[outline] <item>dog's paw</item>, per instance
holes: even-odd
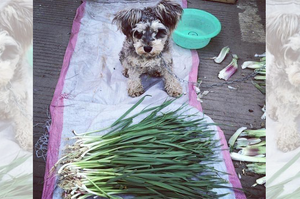
[[[128,73],[128,69],[124,69],[122,72],[123,76],[127,78],[129,77]]]
[[[284,152],[288,152],[294,150],[299,147],[300,147],[300,133],[295,129],[288,128],[283,131],[285,132],[280,132],[279,130],[278,134],[279,136],[277,140],[277,148],[282,151]]]
[[[167,91],[168,95],[172,97],[177,98],[182,95],[182,92],[180,91]]]
[[[167,92],[169,96],[177,98],[178,97],[181,95],[182,95],[182,88],[180,84],[174,87],[166,87],[166,92]]]
[[[129,90],[128,91],[129,96],[133,97],[137,97],[143,94],[144,92],[144,90],[139,91],[135,91]]]
[[[129,87],[128,91],[128,95],[132,97],[137,97],[143,94],[144,92],[144,90],[142,86],[137,86],[139,87]]]
[[[182,87],[180,83],[176,80],[172,81],[166,81],[165,85],[165,89],[169,96],[177,98],[178,97],[181,95],[182,95]]]

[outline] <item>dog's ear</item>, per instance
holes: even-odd
[[[125,35],[128,37],[132,37],[132,29],[134,28],[135,24],[142,20],[142,10],[138,9],[132,9],[128,10],[124,10],[117,12],[113,20],[113,24],[114,22],[118,27],[118,29],[122,31],[124,35]]]
[[[164,25],[170,29],[170,33],[171,32],[175,29],[178,22],[181,18],[181,17],[183,10],[180,5],[170,0],[163,0],[154,8],[156,15]]]
[[[11,36],[17,41],[21,44],[22,48],[25,50],[32,44],[33,30],[33,5],[32,0],[13,0],[15,1],[11,1],[3,7],[0,11],[0,24],[9,34]]]

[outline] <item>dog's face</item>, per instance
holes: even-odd
[[[167,27],[162,24],[159,20],[154,20],[156,21],[142,21],[136,24],[135,28],[133,28],[133,34],[132,36],[135,49],[136,53],[140,55],[147,56],[155,56],[157,55],[164,49],[165,43],[168,37],[168,33],[169,31]]]
[[[171,1],[167,0],[163,0],[155,7],[149,7],[142,10],[138,9],[124,10],[117,13],[113,21],[117,24],[127,38],[133,42],[133,45],[137,54],[141,56],[150,57],[156,56],[162,52],[164,48],[166,43],[181,17],[182,11],[181,6]]]
[[[294,86],[300,86],[300,26],[299,22],[300,18],[300,15],[296,14],[280,14],[276,13],[268,18],[267,21],[267,47],[270,53],[274,55],[276,61],[276,65],[277,65],[284,70],[288,79],[290,84]]]

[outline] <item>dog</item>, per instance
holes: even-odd
[[[128,78],[128,94],[132,97],[136,97],[142,95],[144,91],[141,80],[141,75],[146,73],[154,77],[163,77],[165,84],[165,89],[168,94],[173,97],[179,97],[182,93],[182,88],[180,83],[172,73],[173,69],[173,61],[171,53],[171,35],[181,17],[183,10],[180,5],[169,0],[163,0],[154,7],[147,7],[143,9],[137,9],[123,10],[117,13],[114,18],[113,21],[123,33],[126,37],[121,51],[119,54],[119,59],[124,69],[123,71],[123,75]]]
[[[267,114],[273,119],[279,123],[276,127],[277,141],[277,146],[281,151],[286,152],[296,149],[300,146],[300,138],[299,125],[296,120],[300,119],[300,22],[300,14],[290,14],[276,13],[267,17],[267,50],[275,57],[269,64],[269,68],[267,72]]]
[[[32,114],[30,104],[31,99],[27,92],[29,88],[28,83],[32,81],[29,78],[29,65],[26,59],[26,53],[32,42],[33,25],[32,12],[32,0],[2,0],[0,4],[0,119],[11,119],[14,125],[16,134],[16,139],[21,147],[26,150],[32,150],[33,144],[33,135]]]

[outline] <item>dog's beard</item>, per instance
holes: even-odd
[[[161,53],[164,48],[165,44],[165,41],[163,40],[156,40],[152,42],[152,46],[153,48],[152,52],[155,56]]]
[[[135,40],[133,45],[134,45],[135,50],[138,55],[146,57],[154,57],[158,55],[163,51],[165,44],[165,39],[156,39],[158,40],[154,40],[151,44],[152,49],[150,53],[145,52],[144,50],[144,46],[145,46],[142,41],[138,40]]]
[[[143,48],[144,47],[141,41],[137,41],[135,42],[134,43],[134,47],[137,54],[142,56],[142,55],[146,54],[146,53]]]

